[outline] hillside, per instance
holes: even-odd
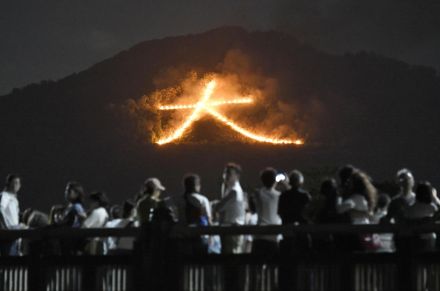
[[[235,160],[243,164],[245,184],[252,188],[257,182],[257,174],[261,167],[271,165],[283,169],[334,166],[349,162],[365,168],[374,175],[383,178],[391,178],[396,168],[406,166],[414,169],[417,177],[440,183],[436,165],[440,162],[438,130],[439,132],[440,78],[434,69],[420,66],[414,66],[368,52],[342,55],[332,55],[297,42],[294,37],[274,31],[249,32],[237,27],[225,27],[199,34],[145,41],[89,68],[56,81],[47,81],[13,90],[10,94],[0,97],[1,131],[1,177],[10,172],[17,172],[24,176],[23,200],[25,204],[46,209],[50,204],[62,201],[64,185],[70,178],[83,182],[88,190],[106,190],[116,203],[134,194],[145,177],[152,175],[160,177],[168,187],[170,195],[180,193],[180,178],[187,170],[203,173],[206,193],[212,197],[216,196],[221,167],[226,161]],[[276,82],[276,96],[295,107],[295,128],[307,139],[307,144],[301,148],[247,144],[231,141],[210,144],[209,139],[199,144],[196,138],[183,144],[160,147],[153,146],[121,108],[130,100],[136,100],[172,82],[173,75],[188,71],[201,73],[223,71],[226,62],[231,66],[230,52],[245,56],[254,70]],[[208,132],[214,129],[221,133],[224,129],[208,119],[198,125],[196,132]],[[240,72],[241,65],[238,61],[236,71]]]

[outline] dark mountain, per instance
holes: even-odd
[[[248,32],[240,28],[226,27],[195,35],[181,36],[143,42],[85,70],[55,82],[45,81],[14,90],[8,95],[0,97],[1,130],[2,134],[0,145],[1,154],[0,173],[3,177],[9,172],[17,172],[24,176],[23,203],[46,209],[50,204],[62,201],[64,185],[68,180],[75,179],[83,182],[88,190],[103,189],[117,202],[134,194],[144,179],[152,174],[161,178],[171,194],[180,194],[180,177],[189,170],[203,174],[206,195],[217,195],[219,177],[223,163],[233,160],[243,164],[245,184],[252,187],[256,185],[259,171],[263,166],[272,165],[281,169],[334,167],[349,162],[364,168],[379,179],[392,179],[395,169],[404,166],[414,169],[417,178],[430,180],[440,184],[437,165],[440,161],[439,151],[440,141],[437,135],[439,129],[440,79],[434,69],[420,66],[414,66],[368,52],[342,55],[331,55],[297,42],[295,38],[275,31],[259,32]],[[221,143],[191,143],[157,147],[142,139],[131,119],[117,109],[129,99],[136,99],[157,89],[160,84],[157,77],[171,71],[194,70],[201,73],[218,71],[230,51],[241,51],[259,72],[277,81],[278,95],[285,101],[295,106],[298,131],[306,137],[307,143],[304,147],[281,147],[233,142]],[[208,120],[198,126],[220,131],[225,130]]]

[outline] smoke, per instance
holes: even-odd
[[[193,104],[199,101],[204,85],[210,80],[214,78],[218,84],[210,100],[228,100],[232,98],[250,97],[255,101],[251,104],[228,105],[216,107],[216,110],[239,125],[257,134],[279,139],[284,138],[296,139],[304,137],[304,116],[301,112],[300,102],[295,102],[295,98],[279,98],[279,84],[276,78],[265,75],[261,68],[255,65],[251,58],[238,49],[228,51],[223,59],[211,73],[204,72],[200,73],[194,70],[190,70],[185,66],[166,68],[155,78],[154,83],[157,89],[153,92],[138,99],[129,99],[122,107],[123,111],[129,116],[142,138],[151,141],[155,141],[179,127],[191,113],[191,109],[187,110],[163,111],[158,110],[158,105],[181,104]],[[235,141],[241,139],[246,142],[250,140],[240,135],[231,132],[229,141]],[[211,117],[206,113],[197,124]],[[191,130],[185,134],[191,135]],[[191,140],[184,137],[186,141]],[[222,140],[226,136],[222,135]]]

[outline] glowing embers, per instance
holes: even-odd
[[[166,144],[174,141],[182,137],[187,129],[189,129],[193,123],[195,121],[204,113],[210,114],[212,116],[217,120],[235,131],[248,138],[254,141],[275,144],[288,144],[301,145],[304,143],[302,139],[281,139],[259,135],[238,125],[227,117],[215,110],[216,106],[247,104],[253,103],[253,99],[251,97],[232,99],[233,100],[215,101],[209,101],[212,95],[216,86],[216,81],[211,79],[204,88],[201,99],[196,104],[176,105],[163,105],[158,107],[159,110],[180,110],[193,109],[192,113],[188,115],[184,122],[170,134],[157,140],[156,143],[160,145]]]

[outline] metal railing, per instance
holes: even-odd
[[[181,245],[194,243],[194,238],[204,235],[260,235],[281,234],[286,238],[307,234],[313,236],[332,235],[355,235],[377,233],[392,233],[397,236],[409,238],[424,233],[440,233],[440,224],[412,225],[342,225],[261,226],[233,226],[185,227],[174,225],[152,225],[141,228],[103,229],[84,229],[52,228],[28,230],[0,230],[0,241],[20,239],[29,242],[29,250],[27,254],[17,257],[0,257],[0,290],[16,291],[89,290],[115,291],[148,290],[222,291],[237,290],[251,291],[264,290],[270,291],[299,290],[321,291],[328,290],[384,291],[395,290],[440,290],[440,253],[436,251],[432,252],[419,252],[411,248],[391,253],[346,251],[337,249],[316,250],[312,249],[299,252],[287,253],[281,249],[279,254],[271,256],[248,254],[231,255],[195,254],[181,252]],[[100,255],[52,254],[47,243],[54,240],[67,241],[109,236],[116,237],[136,237],[136,242],[132,252],[116,255]]]

